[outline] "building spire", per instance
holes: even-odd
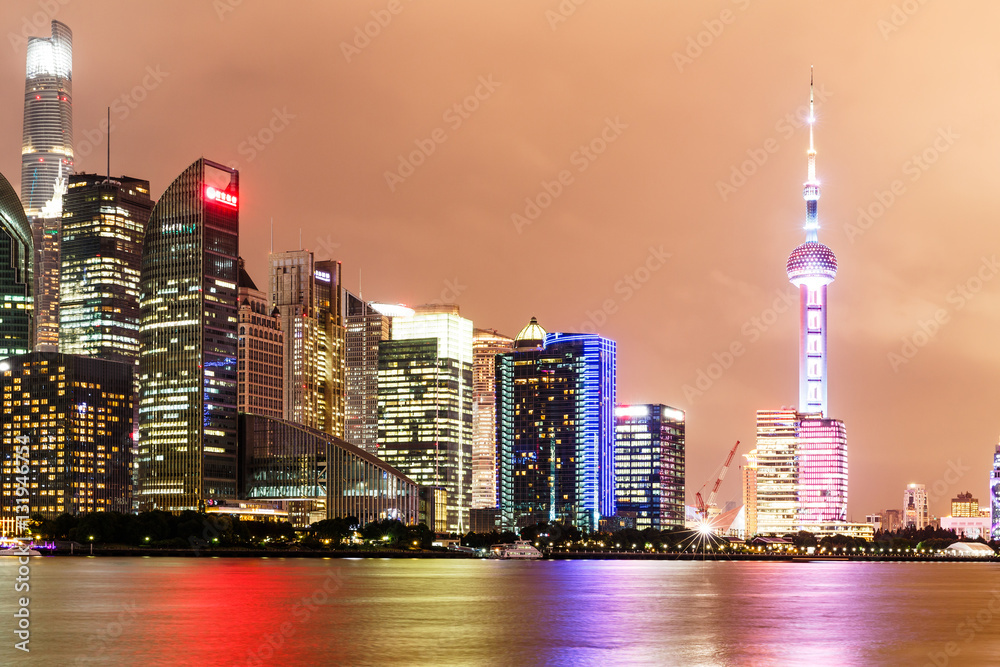
[[[817,214],[817,203],[820,196],[819,182],[816,177],[816,170],[815,166],[816,152],[814,144],[814,127],[815,123],[813,69],[811,65],[810,72],[810,94],[808,122],[809,126],[809,148],[807,154],[808,163],[807,180],[804,185],[803,196],[807,204],[807,217],[805,226],[807,241],[817,241],[819,224]]]

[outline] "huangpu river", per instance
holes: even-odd
[[[0,664],[71,665],[751,665],[1000,665],[1000,567],[986,563],[571,561],[520,562],[475,560],[168,558],[34,558],[30,560],[29,592],[16,593],[17,558],[0,558],[2,646]],[[30,654],[15,649],[19,597],[29,597]]]

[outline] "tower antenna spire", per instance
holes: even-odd
[[[820,186],[816,176],[816,152],[814,144],[814,126],[816,118],[814,106],[814,78],[813,69],[811,65],[810,74],[809,115],[807,120],[809,125],[809,148],[807,154],[807,180],[804,185],[803,196],[807,204],[807,216],[805,227],[807,241],[818,241],[818,224],[817,205],[820,194]]]

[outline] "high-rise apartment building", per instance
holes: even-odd
[[[124,176],[114,179],[94,174],[75,174],[70,176],[66,194],[63,198],[59,299],[59,349],[64,353],[97,357],[136,365],[139,354],[139,296],[143,241],[153,204],[147,181]]]
[[[920,529],[927,526],[929,522],[928,500],[925,485],[912,483],[904,490],[902,522],[902,528],[914,527]]]
[[[747,539],[757,534],[757,450],[755,449],[742,456],[747,460],[741,469],[742,475],[742,488],[744,511],[744,519],[745,535]]]
[[[270,254],[270,301],[279,311],[281,328],[285,335],[284,368],[284,419],[343,438],[345,434],[346,336],[343,313],[341,263],[333,260],[317,261],[311,251],[297,250]]]
[[[280,314],[277,308],[269,306],[265,294],[259,290],[247,272],[242,257],[238,261],[239,276],[238,285],[239,313],[238,350],[238,411],[281,419],[284,413],[283,384],[284,334],[281,329]]]
[[[378,355],[379,441],[383,447],[379,456],[421,486],[440,487],[446,495],[447,526],[450,532],[466,532],[469,528],[469,513],[472,497],[473,326],[471,321],[462,317],[456,305],[417,307],[413,315],[393,318],[391,340],[380,342]]]
[[[612,517],[616,514],[614,454],[615,450],[616,342],[591,334],[546,333],[534,318],[515,338],[514,351],[497,357],[496,391],[499,503],[502,527],[518,529],[541,522],[566,522],[585,530],[597,531],[601,517]]]
[[[782,534],[798,532],[799,527],[799,490],[798,433],[799,415],[794,409],[757,410],[756,452],[757,472],[756,488],[757,532],[763,534]]]
[[[378,427],[378,357],[379,343],[390,338],[391,317],[380,312],[376,304],[369,303],[345,290],[346,309],[346,395],[345,440],[372,454],[379,454]],[[407,309],[407,314],[412,314],[412,310]]]
[[[666,530],[684,527],[685,519],[684,499],[685,493],[685,415],[683,411],[660,404],[619,406],[615,407],[615,459],[614,463],[616,508],[619,514],[634,514],[635,527],[640,530],[648,528]]]
[[[5,534],[14,534],[20,504],[27,504],[27,513],[53,519],[64,513],[131,512],[132,478],[131,474],[133,365],[99,359],[60,354],[29,353],[8,358],[0,363],[0,391],[3,397],[3,417],[0,438],[0,485],[3,491],[0,506],[0,521]],[[14,448],[23,448],[29,472],[20,471]],[[26,477],[30,481],[27,496],[16,495],[17,481]]]
[[[160,509],[173,512],[203,507],[205,501],[237,498],[237,408],[239,185],[238,171],[200,158],[177,177],[167,188],[152,210],[144,241],[140,284],[139,437],[136,472],[136,499],[139,509]]]
[[[10,356],[24,354],[32,350],[33,346],[33,246],[31,227],[20,201],[11,184],[0,173],[0,359]]]
[[[496,508],[497,504],[497,481],[496,415],[495,392],[495,361],[497,355],[510,352],[513,348],[513,340],[493,330],[475,328],[473,338],[473,443],[472,466],[472,509]]]

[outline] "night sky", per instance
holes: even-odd
[[[1000,263],[997,182],[1000,5],[989,3],[727,1],[675,3],[601,0],[300,2],[182,0],[163,3],[4,0],[0,34],[0,172],[19,183],[25,34],[47,36],[52,17],[68,24],[74,33],[74,115],[77,170],[104,172],[107,140],[100,123],[112,106],[111,173],[150,179],[154,197],[199,156],[237,166],[241,174],[241,252],[256,283],[265,285],[271,218],[276,251],[303,247],[342,261],[346,286],[367,299],[405,303],[456,302],[474,323],[512,336],[534,315],[548,331],[596,330],[618,342],[618,395],[621,402],[660,402],[687,410],[687,499],[711,478],[735,440],[753,447],[755,409],[793,406],[797,400],[797,305],[783,269],[789,252],[804,240],[805,118],[810,64],[816,75],[820,239],[836,252],[841,269],[829,292],[830,414],[848,425],[851,519],[901,505],[906,482],[938,483],[930,512],[947,515],[950,497],[968,489],[987,507],[989,469],[1000,430],[1000,346]],[[741,497],[735,466],[720,494],[720,503]]]

